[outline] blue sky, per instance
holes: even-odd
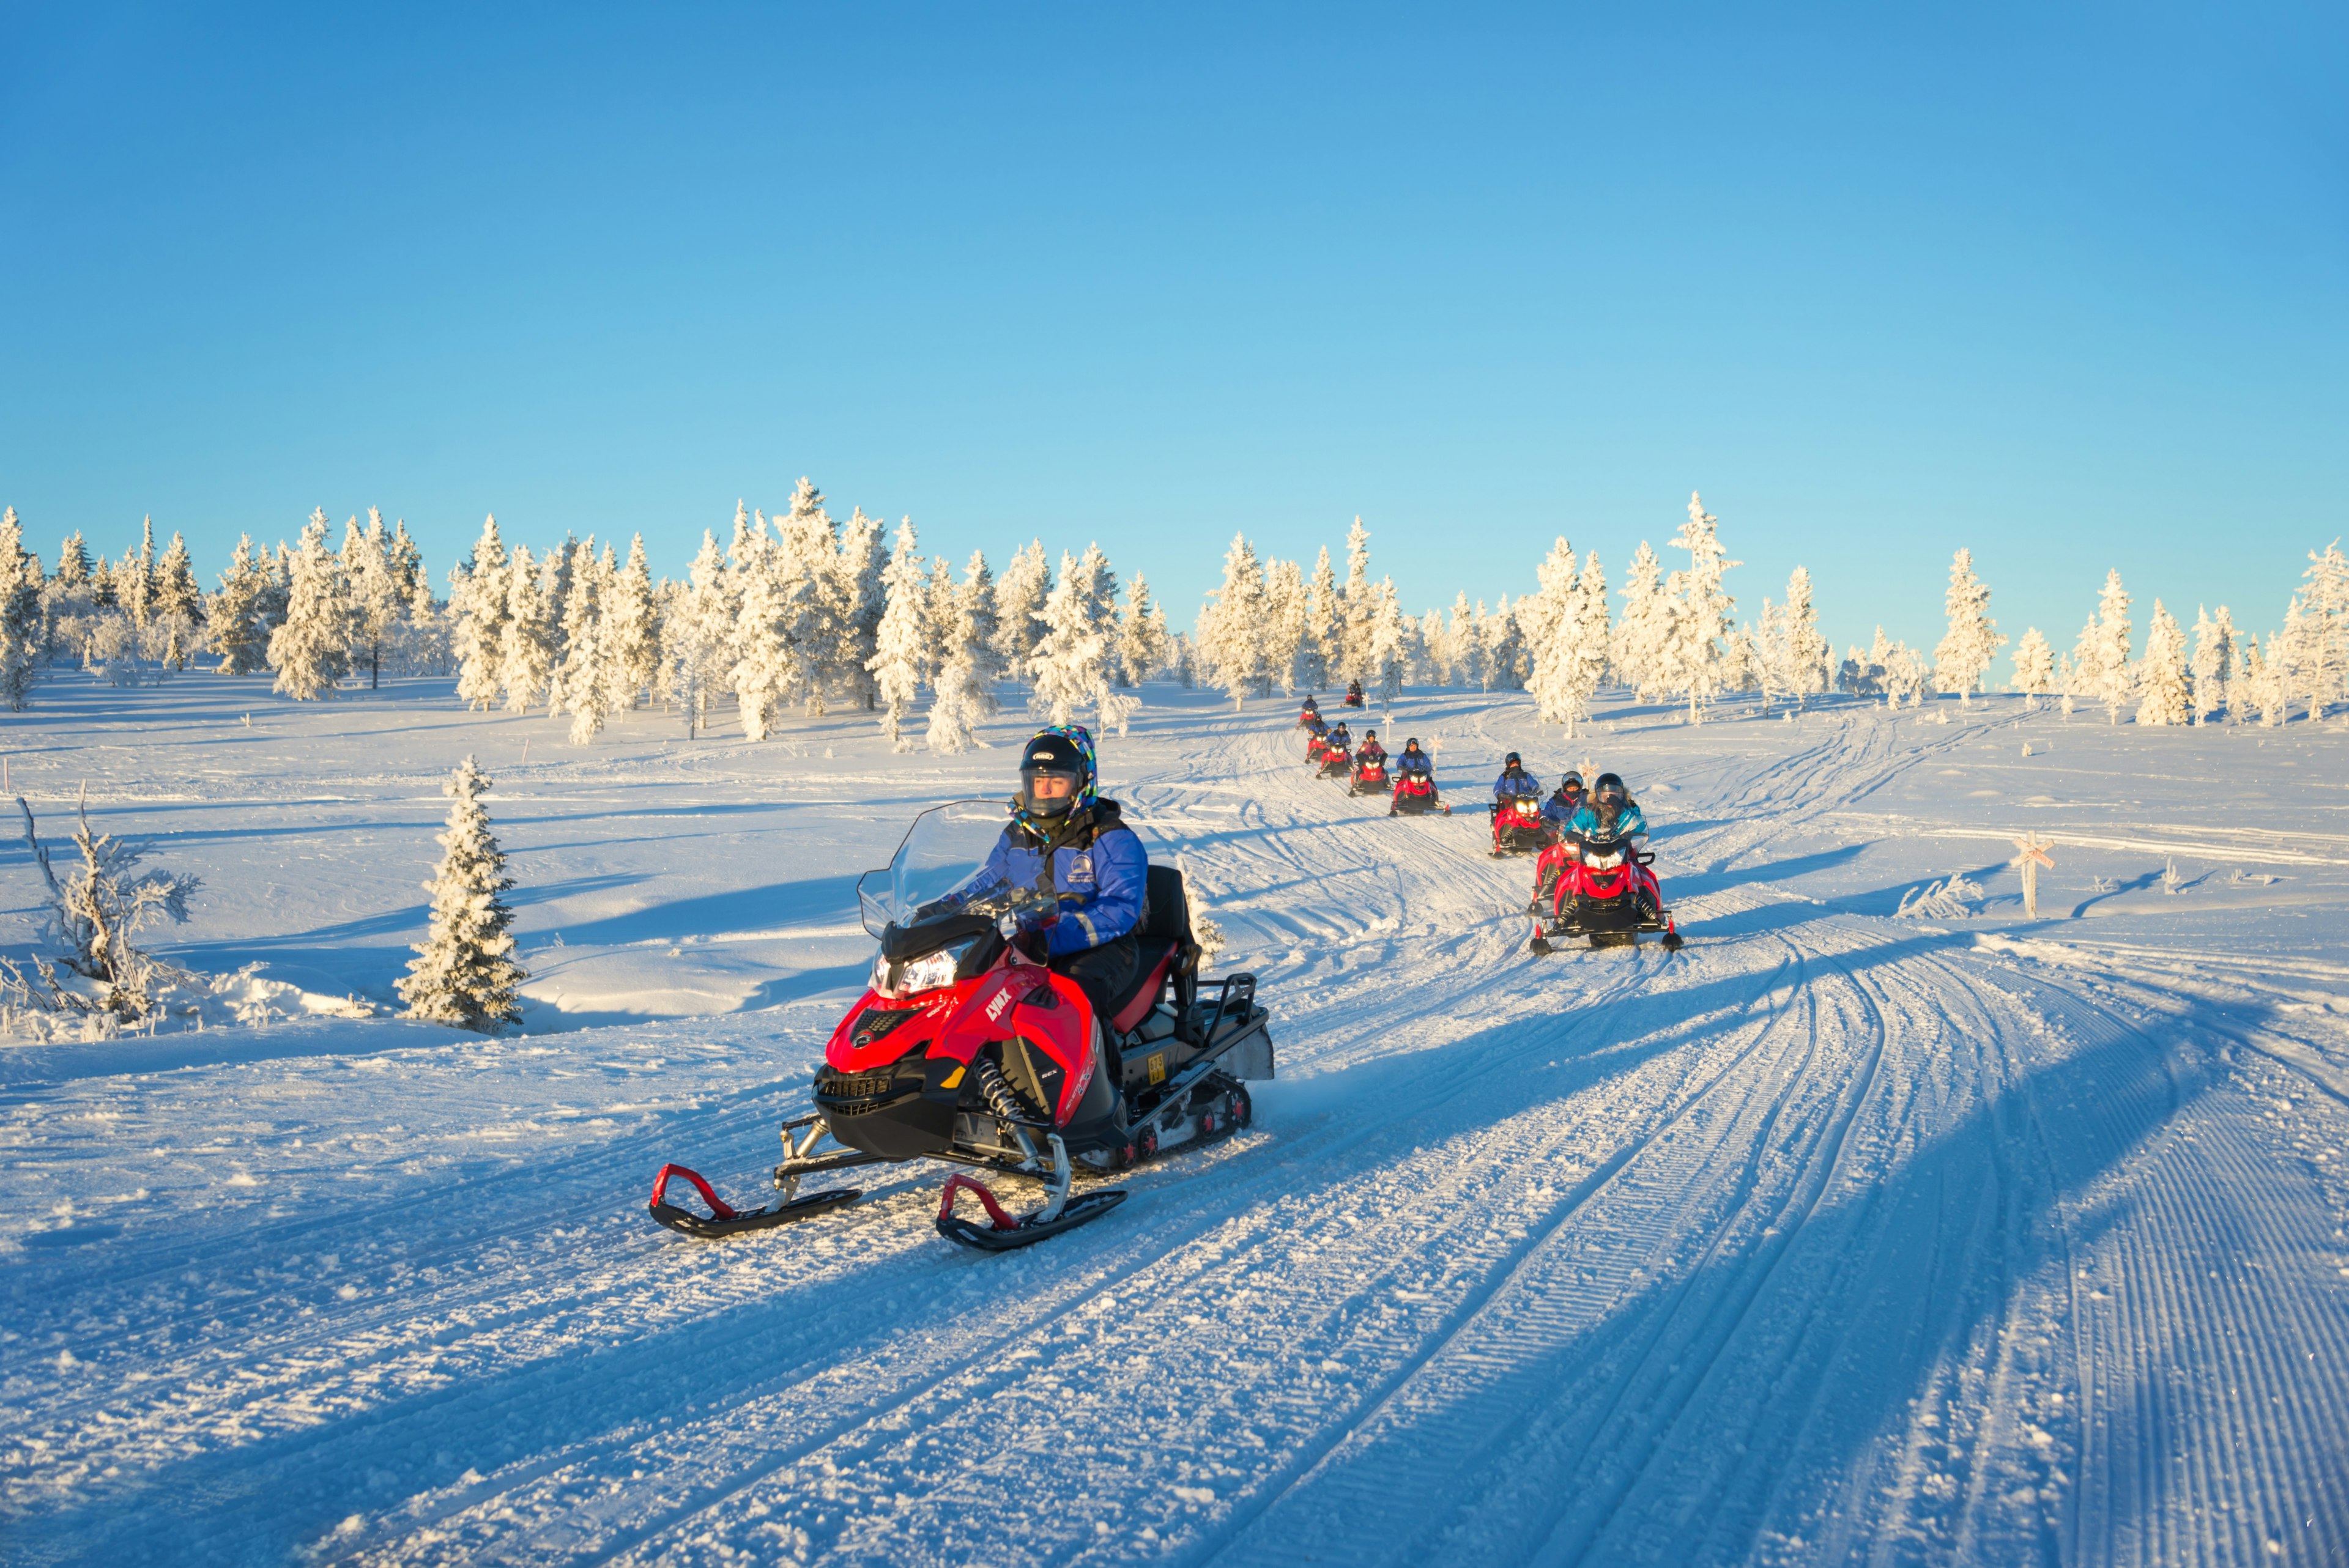
[[[1837,644],[1888,629],[1930,646],[1950,552],[1972,547],[2010,634],[2035,623],[2067,647],[2109,565],[2149,604],[2229,601],[2250,629],[2274,623],[2311,548],[2349,531],[2349,8],[2071,7],[1675,9],[1666,20],[1561,8],[593,7],[47,7],[0,6],[0,489],[46,553],[73,527],[110,555],[147,514],[188,534],[210,579],[240,531],[290,537],[312,506],[405,516],[442,571],[493,510],[512,540],[641,531],[672,572],[740,497],[771,509],[806,472],[845,511],[914,516],[933,552],[1101,542],[1123,573],[1141,568],[1186,623],[1234,531],[1307,559],[1360,512],[1410,606],[1524,591],[1555,534],[1599,551],[1614,583],[1641,537],[1663,546],[1695,487],[1720,519],[1745,611],[1806,562]]]

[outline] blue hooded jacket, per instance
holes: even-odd
[[[1636,803],[1627,801],[1619,813],[1610,837],[1623,839],[1644,838],[1649,830],[1643,814]],[[1602,831],[1599,813],[1596,804],[1586,801],[1576,812],[1568,824],[1568,831],[1588,838],[1599,836]]]
[[[1098,800],[1092,806],[1092,829],[1051,851],[1053,889],[1059,896],[1060,914],[1047,931],[1049,954],[1056,957],[1096,947],[1127,934],[1138,926],[1146,899],[1148,857],[1137,834],[1122,824],[1116,801]],[[964,896],[978,897],[1007,884],[1037,888],[1046,854],[1037,836],[1017,822],[1008,826],[990,852],[986,867],[988,877],[967,889]]]
[[[1541,796],[1544,791],[1538,779],[1522,769],[1513,777],[1506,769],[1493,786],[1493,792],[1496,799],[1505,801],[1514,798],[1533,798]]]
[[[1425,752],[1407,750],[1394,755],[1391,760],[1392,770],[1398,774],[1415,774],[1433,779],[1433,761]]]

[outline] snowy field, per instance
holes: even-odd
[[[465,712],[439,680],[297,708],[253,682],[193,676],[146,692],[56,681],[3,732],[13,781],[59,840],[82,784],[102,828],[140,833],[207,887],[167,954],[212,975],[257,965],[287,1021],[100,1044],[0,1046],[12,1203],[0,1218],[0,1556],[11,1563],[2349,1563],[2349,730],[2118,727],[1999,700],[1898,715],[1835,699],[1790,724],[1731,708],[1702,728],[1618,701],[1570,748],[1516,696],[1411,693],[1395,728],[1433,741],[1454,799],[1472,804],[1511,747],[1547,781],[1582,759],[1626,772],[1658,830],[1659,870],[1690,940],[1683,952],[1526,954],[1528,861],[1489,859],[1481,817],[1397,821],[1305,775],[1288,709],[1151,686],[1131,738],[1102,743],[1106,783],[1162,857],[1181,853],[1272,1010],[1279,1068],[1246,1134],[1140,1171],[1113,1215],[1024,1253],[975,1255],[932,1232],[940,1167],[885,1171],[843,1214],[717,1244],[686,1243],[643,1212],[653,1171],[677,1158],[754,1202],[827,1034],[869,958],[849,890],[924,803],[1007,789],[1014,721],[971,757],[891,756],[861,714],[747,745],[639,713],[582,749],[545,720]],[[338,997],[384,1005],[422,927],[444,777],[467,751],[490,770],[532,979],[526,1032],[493,1039],[331,1013]],[[30,941],[36,881],[20,843],[0,850],[0,945]],[[2030,829],[2055,841],[2036,923],[2024,918],[2010,838]]]

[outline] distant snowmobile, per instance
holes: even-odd
[[[1661,933],[1664,949],[1676,952],[1683,944],[1671,912],[1662,904],[1660,882],[1649,868],[1655,856],[1626,839],[1593,839],[1572,833],[1545,851],[1537,865],[1534,933],[1528,949],[1537,955],[1555,951],[1553,939],[1588,934],[1591,947],[1635,946],[1641,933]]]
[[[1319,729],[1324,726],[1316,697],[1309,696],[1303,704],[1297,721],[1298,727]]]
[[[1343,779],[1350,775],[1352,768],[1352,755],[1343,747],[1334,745],[1325,748],[1319,769],[1319,777]]]
[[[1384,755],[1371,753],[1366,748],[1356,756],[1350,779],[1349,790],[1350,795],[1381,794],[1389,792],[1390,781]]]
[[[1096,1045],[1094,1012],[1081,986],[1029,955],[1017,937],[1022,915],[1050,911],[1054,896],[1019,886],[947,902],[978,880],[1006,817],[999,802],[961,802],[921,813],[887,869],[865,874],[857,886],[866,927],[880,942],[868,988],[834,1030],[813,1083],[814,1111],[783,1123],[786,1159],[773,1171],[780,1202],[751,1212],[730,1209],[696,1171],[667,1164],[657,1180],[649,1212],[657,1223],[695,1237],[718,1237],[808,1218],[856,1202],[855,1188],[799,1192],[806,1178],[872,1164],[929,1159],[1040,1181],[1046,1202],[1024,1219],[1013,1219],[982,1181],[958,1172],[947,1180],[936,1222],[939,1233],[962,1244],[994,1252],[1024,1246],[1099,1217],[1124,1199],[1123,1191],[1073,1191],[1077,1175],[1120,1171],[1186,1144],[1219,1138],[1249,1123],[1253,1106],[1244,1080],[1271,1079],[1275,1065],[1267,1009],[1256,1002],[1253,975],[1203,979],[1179,871],[1150,866],[1136,975]],[[666,1191],[680,1176],[704,1197],[709,1215],[669,1204]],[[988,1222],[967,1222],[954,1209],[963,1192],[978,1200]]]
[[[1365,705],[1363,688],[1359,681],[1351,681],[1341,701],[1341,706],[1355,708],[1363,708]]]
[[[1401,773],[1396,778],[1391,802],[1390,815],[1450,814],[1452,808],[1441,800],[1431,777],[1423,773]]]

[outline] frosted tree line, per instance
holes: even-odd
[[[1191,636],[1174,633],[1141,573],[1123,583],[1096,543],[1052,561],[1035,540],[995,571],[978,551],[960,567],[922,553],[910,519],[893,531],[858,509],[840,521],[804,478],[781,512],[737,506],[728,539],[709,530],[682,580],[654,579],[641,540],[508,545],[492,516],[439,600],[404,522],[349,518],[337,546],[323,510],[273,550],[243,537],[213,592],[202,590],[181,537],[158,544],[151,523],[111,563],[69,535],[50,569],[26,546],[16,513],[0,513],[0,705],[21,710],[44,671],[71,664],[124,686],[166,679],[196,661],[312,701],[393,675],[452,674],[470,706],[563,717],[578,743],[647,704],[682,712],[697,735],[721,718],[763,740],[789,716],[865,711],[897,748],[968,748],[1016,681],[1036,717],[1123,734],[1144,680],[1207,681],[1233,701],[1360,685],[1389,705],[1405,685],[1527,691],[1541,719],[1577,731],[1603,687],[1682,706],[1692,724],[1733,696],[1797,709],[1826,691],[1913,708],[1932,690],[1970,705],[2006,647],[1970,550],[1955,552],[1944,595],[1948,631],[1929,656],[1884,634],[1835,660],[1804,567],[1742,621],[1717,521],[1695,493],[1664,557],[1643,540],[1613,585],[1599,554],[1559,536],[1534,570],[1534,592],[1409,614],[1391,576],[1371,574],[1369,529],[1355,518],[1339,559],[1262,560],[1245,534],[1234,537]],[[2321,717],[2349,696],[2349,567],[2336,541],[2310,562],[2279,624],[2259,637],[2239,632],[2228,606],[2199,606],[2189,627],[2157,600],[2137,645],[2130,595],[2114,572],[2068,654],[2033,626],[2012,642],[2012,691],[2147,725]]]
[[[1223,579],[1199,614],[1195,642],[1200,672],[1235,701],[1360,684],[1389,701],[1404,684],[1529,691],[1542,719],[1577,729],[1603,685],[1630,687],[1640,699],[1686,702],[1689,722],[1702,722],[1711,706],[1730,694],[1759,693],[1765,710],[1781,700],[1799,705],[1828,688],[1830,647],[1819,631],[1809,574],[1798,566],[1776,606],[1764,598],[1758,619],[1740,625],[1725,573],[1740,563],[1728,558],[1713,517],[1692,492],[1685,521],[1669,545],[1688,552],[1688,565],[1667,573],[1651,544],[1640,544],[1611,614],[1606,571],[1596,549],[1579,553],[1561,536],[1537,569],[1537,592],[1488,604],[1461,593],[1448,612],[1405,613],[1391,577],[1370,576],[1369,531],[1358,517],[1348,535],[1342,581],[1325,547],[1309,573],[1300,562],[1260,560],[1246,535],[1236,536],[1225,554]]]

